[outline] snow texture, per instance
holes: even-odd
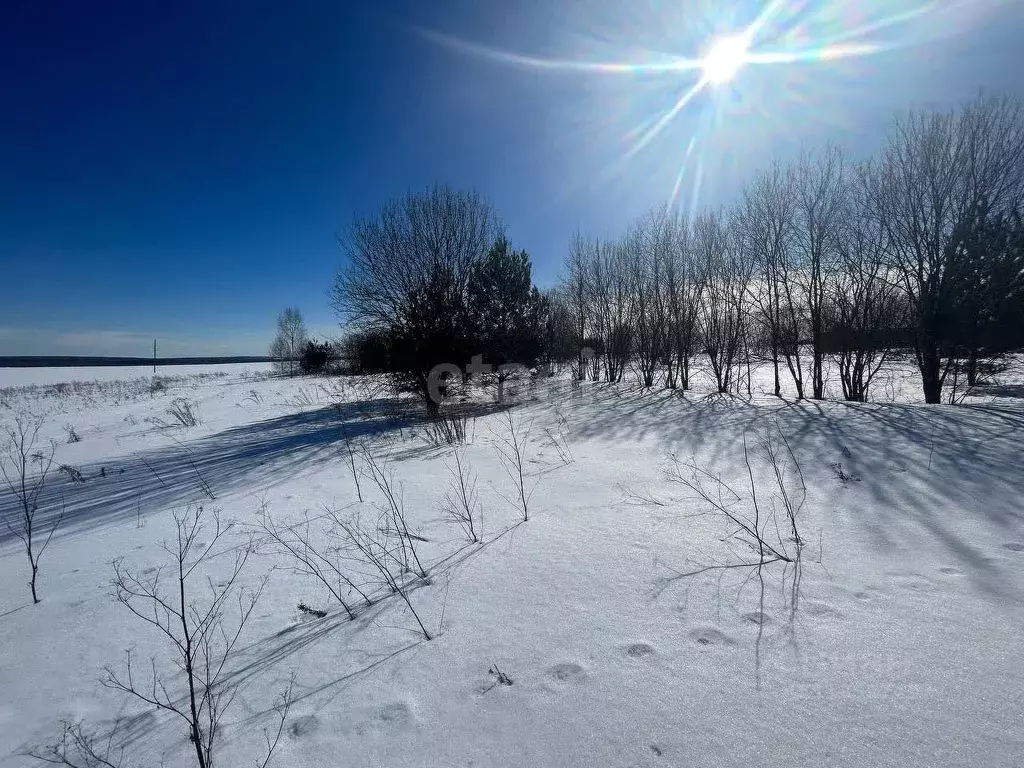
[[[321,519],[326,507],[371,516],[384,499],[365,476],[359,503],[344,440],[366,447],[393,471],[429,577],[408,595],[435,638],[426,642],[400,599],[382,599],[350,620],[322,586],[266,545],[251,559],[242,580],[270,579],[230,671],[240,690],[226,718],[219,765],[251,765],[262,749],[261,728],[273,726],[273,701],[295,672],[295,697],[273,765],[280,766],[849,766],[1016,766],[1024,754],[1024,406],[1019,387],[1005,384],[955,407],[915,404],[911,373],[899,377],[903,402],[858,404],[780,400],[764,395],[765,370],[751,399],[552,380],[522,390],[512,418],[528,434],[529,521],[522,522],[515,489],[497,453],[506,415],[475,395],[463,456],[478,476],[484,543],[472,544],[442,513],[453,447],[433,444],[416,404],[394,396],[375,379],[276,379],[255,365],[198,371],[161,370],[161,385],[143,370],[85,369],[60,374],[0,370],[0,421],[29,411],[46,417],[43,437],[57,441],[56,462],[79,468],[85,483],[57,475],[42,498],[47,515],[63,505],[66,518],[40,564],[40,605],[30,603],[27,558],[6,530],[0,535],[0,766],[34,765],[21,751],[54,738],[60,718],[81,719],[102,731],[120,714],[127,725],[120,737],[134,766],[189,766],[194,760],[183,724],[98,685],[105,666],[119,666],[130,647],[138,659],[168,662],[165,645],[111,597],[112,559],[144,572],[167,564],[174,511],[199,502],[237,524],[232,536],[254,531],[261,506],[286,525]],[[800,568],[774,562],[762,570],[721,568],[686,578],[680,574],[747,555],[723,520],[671,476],[675,461],[691,462],[739,489],[748,487],[744,435],[759,497],[767,510],[774,487],[760,442],[765,433],[785,435],[804,475],[808,495],[797,519],[803,544]],[[183,427],[167,412],[176,397],[190,401],[199,423]],[[207,573],[216,584],[231,556],[211,559]],[[328,613],[321,619],[296,609],[300,601]]]

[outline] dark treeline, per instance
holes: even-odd
[[[689,367],[696,354],[705,357],[721,393],[748,387],[751,360],[771,362],[776,396],[789,378],[799,397],[824,398],[828,357],[836,361],[844,398],[865,401],[873,379],[893,349],[912,349],[920,372],[925,401],[934,404],[977,382],[988,361],[1024,345],[1024,111],[1019,100],[985,96],[954,112],[913,111],[897,118],[880,156],[853,164],[836,145],[805,153],[792,165],[777,164],[756,174],[732,209],[705,212],[688,221],[664,210],[649,214],[613,243],[576,236],[566,262],[566,279],[558,292],[580,338],[589,339],[601,358],[577,363],[577,374],[617,381],[630,364],[648,386],[687,387]]]
[[[161,358],[129,357],[47,356],[32,355],[28,356],[0,356],[0,368],[53,367],[135,366],[145,367],[160,366],[261,363],[271,362],[273,358],[264,356],[245,356],[167,357]]]
[[[803,155],[792,164],[775,164],[752,177],[735,206],[684,217],[666,208],[650,212],[613,241],[577,234],[570,244],[560,284],[542,296],[531,283],[529,258],[507,242],[492,208],[478,196],[441,187],[388,204],[376,216],[356,221],[341,241],[350,266],[334,283],[334,307],[352,325],[346,354],[368,369],[393,372],[407,389],[426,395],[428,371],[440,363],[462,364],[478,353],[491,364],[572,361],[574,377],[615,382],[631,371],[647,387],[689,388],[696,360],[711,373],[720,393],[749,391],[753,364],[769,363],[776,395],[789,380],[800,397],[824,398],[829,368],[837,369],[844,399],[866,401],[876,375],[894,350],[910,351],[918,364],[925,402],[937,403],[976,383],[1001,355],[1024,346],[1024,110],[1019,100],[986,95],[955,111],[911,111],[896,118],[883,151],[870,160],[853,162],[833,144]]]

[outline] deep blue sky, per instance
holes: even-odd
[[[870,25],[856,40],[886,49],[854,59],[745,68],[732,87],[701,93],[638,153],[627,154],[641,135],[695,81],[695,74],[599,74],[516,63],[483,49],[554,59],[650,61],[654,53],[697,57],[711,35],[741,29],[771,3],[748,0],[554,2],[550,0],[318,2],[144,2],[8,0],[0,13],[0,354],[145,354],[155,334],[166,353],[263,353],[271,339],[275,315],[283,306],[298,305],[315,331],[335,330],[325,294],[341,261],[334,237],[355,212],[370,212],[390,197],[440,181],[478,189],[494,202],[515,244],[532,253],[538,283],[553,283],[572,230],[614,236],[633,217],[673,196],[682,206],[728,203],[755,166],[833,138],[860,156],[878,149],[892,112],[912,104],[954,104],[982,89],[1022,93],[1024,10],[1018,1],[784,0],[763,35],[770,50],[799,50]]]

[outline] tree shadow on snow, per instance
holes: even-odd
[[[753,440],[775,425],[787,436],[809,480],[820,491],[834,490],[841,482],[836,465],[851,479],[845,491],[853,495],[834,512],[864,530],[873,547],[898,562],[902,554],[938,549],[944,559],[961,567],[968,579],[992,598],[1018,600],[1001,546],[990,542],[1024,539],[1024,403],[1007,399],[992,403],[951,406],[780,400],[769,397],[708,401],[688,396],[633,392],[615,398],[597,397],[571,415],[573,438],[609,443],[611,450],[631,440],[655,439],[668,452],[687,457],[692,454],[711,471],[728,474],[743,468],[743,433]]]
[[[427,423],[426,409],[412,399],[384,398],[333,405],[247,424],[191,441],[177,441],[163,448],[79,467],[86,482],[74,483],[62,474],[53,473],[40,499],[40,513],[36,523],[42,531],[62,508],[64,516],[57,539],[98,525],[145,517],[152,513],[193,503],[217,503],[215,499],[241,490],[257,492],[285,479],[312,473],[347,450],[346,438],[354,445]],[[0,496],[0,516],[15,511],[11,494]],[[0,531],[0,545],[14,538],[6,528]],[[486,413],[494,409],[482,405],[472,413]]]

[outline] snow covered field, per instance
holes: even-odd
[[[42,499],[48,515],[63,506],[65,519],[41,561],[39,605],[30,602],[27,560],[18,540],[0,530],[0,766],[35,765],[22,750],[54,740],[60,719],[83,720],[102,731],[121,715],[126,766],[195,765],[184,724],[99,683],[106,667],[122,672],[127,648],[147,675],[150,657],[170,669],[167,641],[111,597],[114,558],[143,575],[174,564],[162,545],[176,536],[172,513],[201,503],[211,533],[213,509],[235,524],[207,564],[211,585],[222,583],[248,533],[258,545],[240,580],[250,588],[269,577],[228,673],[239,692],[226,715],[218,766],[249,766],[262,751],[262,728],[275,728],[274,700],[294,673],[293,701],[272,766],[305,766],[1017,766],[1024,754],[1024,401],[1012,385],[954,407],[914,404],[912,375],[901,375],[898,403],[791,402],[766,396],[763,370],[750,400],[640,390],[631,385],[544,383],[510,413],[526,444],[529,519],[523,523],[515,485],[499,458],[508,427],[506,413],[482,406],[468,420],[462,457],[478,477],[483,543],[472,543],[442,513],[455,449],[432,442],[418,410],[367,379],[269,379],[255,365],[228,371],[167,369],[160,385],[138,368],[117,379],[108,369],[76,370],[77,387],[0,370],[0,423],[30,411],[47,417],[41,436],[58,441],[56,463],[78,468],[84,482],[56,473]],[[356,455],[357,490],[346,445],[363,446],[393,472],[427,577],[406,592],[433,638],[426,642],[401,598],[389,596],[349,617],[327,589],[285,557],[257,523],[263,509],[280,525],[321,531],[327,513],[374,518],[386,501]],[[798,561],[739,569],[753,555],[734,525],[687,486],[697,478],[715,501],[720,479],[744,497],[728,509],[753,514],[752,482],[767,540]],[[801,494],[783,439],[791,446],[807,491],[796,517],[802,548],[789,531],[782,492]],[[199,423],[185,427],[168,411],[176,398],[187,399]],[[787,473],[779,487],[767,446]],[[300,602],[327,612],[321,619],[297,609]]]

